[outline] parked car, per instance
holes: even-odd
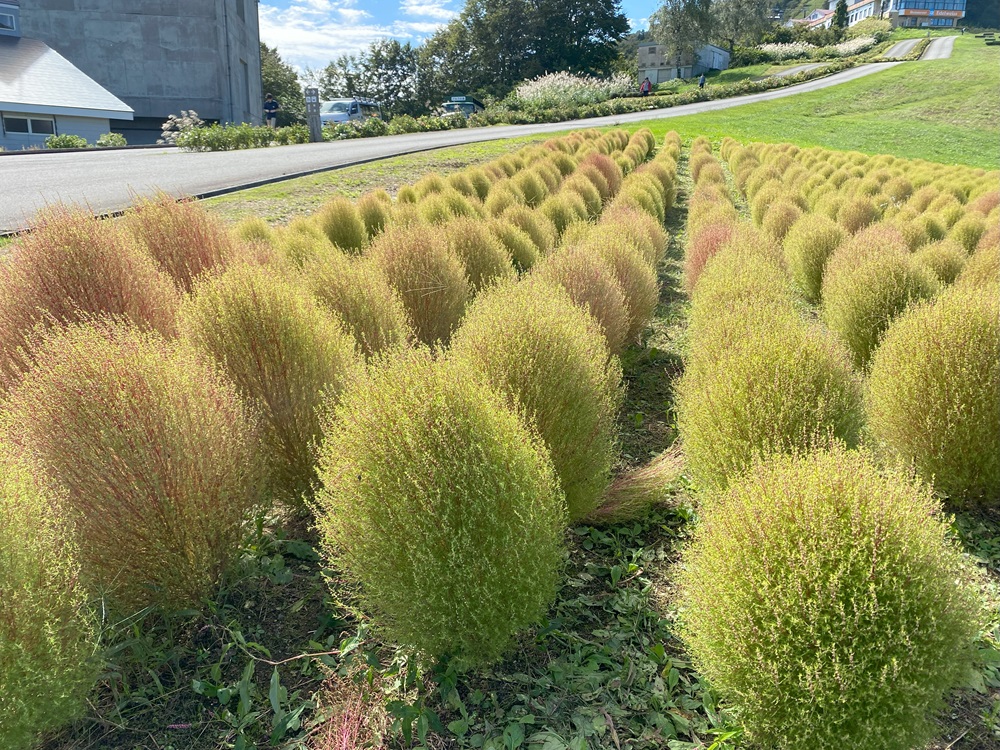
[[[443,103],[441,107],[444,115],[460,114],[467,118],[475,113],[483,112],[486,108],[480,101],[470,96],[451,96],[448,102]]]
[[[320,119],[323,126],[334,123],[345,122],[352,120],[363,120],[370,117],[382,118],[381,108],[378,102],[370,99],[360,98],[344,98],[320,102]]]

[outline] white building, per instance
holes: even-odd
[[[20,9],[17,0],[0,0],[0,147],[10,151],[42,146],[49,135],[67,134],[78,135],[93,143],[100,135],[111,131],[111,122],[132,121],[133,110],[42,41],[21,36]]]
[[[730,56],[729,51],[708,43],[697,49],[693,55],[685,55],[681,57],[679,66],[676,59],[666,60],[665,55],[667,49],[665,45],[652,44],[638,46],[638,80],[641,81],[647,77],[655,84],[678,78],[692,78],[713,70],[724,70],[729,68]]]

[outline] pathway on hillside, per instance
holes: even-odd
[[[920,58],[921,61],[947,59],[951,57],[956,36],[947,36],[933,39],[927,47]]]
[[[896,43],[883,53],[882,57],[887,58],[898,58],[903,57],[910,53],[920,40],[918,37],[913,39],[907,39]]]
[[[773,74],[773,77],[789,77],[794,75],[821,67],[826,63],[811,63],[809,64],[797,65],[786,70]]]
[[[230,152],[193,153],[170,149],[36,153],[0,156],[0,233],[25,228],[38,209],[56,202],[81,204],[98,214],[122,210],[132,204],[137,196],[150,196],[160,189],[174,195],[207,196],[403,154],[463,144],[589,127],[610,126],[708,112],[815,91],[857,79],[901,63],[871,63],[786,88],[744,96],[622,115],[538,125],[490,127]]]

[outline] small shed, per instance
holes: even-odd
[[[133,120],[133,110],[43,42],[21,36],[18,20],[18,4],[9,0],[0,0],[0,10],[8,21],[0,27],[0,147],[11,150],[42,146],[50,134],[74,134],[93,142],[102,134],[110,132],[110,120]]]

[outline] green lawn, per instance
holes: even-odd
[[[908,158],[921,158],[944,163],[958,163],[990,169],[1000,168],[1000,47],[986,47],[981,40],[969,35],[956,39],[953,57],[947,60],[910,62],[829,89],[764,103],[746,105],[722,111],[640,123],[659,135],[674,129],[686,139],[703,134],[716,141],[728,136],[745,141],[788,142],[869,153],[886,153]]]

